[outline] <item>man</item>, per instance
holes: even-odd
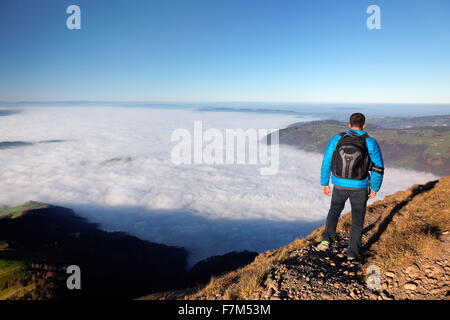
[[[331,205],[327,218],[325,230],[322,235],[322,242],[316,247],[323,251],[327,250],[335,239],[338,220],[347,200],[350,199],[352,214],[352,221],[349,242],[347,250],[347,256],[349,260],[361,257],[360,248],[367,201],[375,197],[381,186],[384,172],[382,155],[377,142],[363,131],[365,127],[365,116],[360,113],[353,113],[350,118],[348,125],[350,129],[333,137],[326,148],[321,169],[321,183],[323,192],[326,196],[330,196],[329,178],[331,173],[334,186],[332,193]]]

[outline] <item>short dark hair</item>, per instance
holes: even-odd
[[[349,120],[351,127],[354,127],[362,129],[365,123],[365,116],[361,113],[355,113],[350,116],[350,120]]]

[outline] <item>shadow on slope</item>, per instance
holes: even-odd
[[[135,207],[112,207],[69,205],[84,213],[85,218],[67,208],[31,202],[21,206],[0,212],[0,260],[11,266],[15,263],[21,264],[21,273],[0,283],[0,292],[13,287],[20,295],[7,294],[11,298],[66,298],[95,299],[102,298],[129,299],[156,292],[185,288],[203,284],[213,276],[241,267],[253,261],[257,253],[242,250],[254,250],[265,236],[272,246],[284,245],[302,233],[307,233],[316,227],[316,223],[270,221],[262,219],[233,220],[229,219],[210,219],[191,212],[162,210],[153,211]],[[82,290],[68,290],[66,286],[66,270],[68,265],[79,265],[82,275]],[[199,251],[192,259],[197,262],[203,254],[209,258],[195,264],[191,270],[186,269],[188,254],[184,247]],[[102,227],[88,220],[103,221]],[[113,232],[120,229],[141,238],[122,232]],[[154,242],[170,244],[165,246]],[[3,269],[0,262],[0,274]]]
[[[399,202],[394,207],[385,217],[379,224],[377,230],[370,237],[366,243],[363,248],[368,253],[373,244],[379,240],[381,236],[386,230],[391,223],[395,215],[399,214],[400,211],[406,206],[418,195],[429,191],[433,189],[439,180],[429,182],[424,185],[419,185],[413,189],[410,195],[404,200]],[[365,234],[369,232],[377,224],[377,220],[375,222],[366,227],[363,232]]]
[[[259,218],[249,218],[241,219],[237,217],[229,218],[218,218],[194,212],[181,208],[174,210],[166,210],[162,209],[152,210],[147,208],[132,206],[122,206],[112,207],[93,205],[84,205],[72,203],[63,205],[74,209],[79,214],[91,221],[100,222],[103,229],[108,231],[121,230],[151,242],[163,243],[167,245],[184,247],[188,253],[188,267],[192,267],[196,263],[211,256],[222,255],[234,251],[242,251],[247,250],[260,252],[286,245],[299,237],[305,236],[315,229],[323,224],[323,220],[310,222],[299,220],[283,221]]]
[[[72,210],[60,207],[49,206],[28,211],[18,216],[3,217],[0,221],[0,240],[3,244],[4,250],[0,250],[0,261],[20,261],[30,268],[30,279],[19,279],[28,283],[39,282],[40,278],[47,280],[43,285],[52,287],[52,292],[38,298],[133,298],[148,292],[148,290],[160,290],[176,286],[182,283],[186,262],[186,254],[183,248],[173,247],[147,242],[121,232],[106,232],[98,229],[98,225],[87,222],[84,218],[76,216]],[[69,291],[66,287],[66,267],[73,264],[80,266],[82,274],[82,289]]]

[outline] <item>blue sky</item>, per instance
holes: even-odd
[[[144,1],[90,0],[0,0],[0,101],[100,100],[135,101],[242,101],[329,102],[394,102],[429,103],[450,102],[450,0],[401,1],[257,0],[148,0]],[[366,26],[366,9],[371,3],[381,7],[381,30],[369,30]],[[81,7],[81,30],[66,29],[67,8],[71,3]]]

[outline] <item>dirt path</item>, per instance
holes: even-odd
[[[264,287],[260,294],[260,298],[273,300],[286,299],[357,299],[385,300],[400,299],[449,299],[450,268],[447,254],[430,257],[420,257],[420,263],[416,263],[397,270],[389,271],[384,274],[380,274],[379,281],[372,282],[372,289],[369,288],[366,282],[366,267],[357,262],[348,262],[346,255],[349,233],[344,231],[337,238],[335,242],[327,252],[318,251],[314,244],[291,252],[287,258],[273,266],[269,271]],[[375,227],[380,221],[384,206],[370,208],[367,213],[364,226],[363,245],[370,240],[375,231]],[[450,250],[450,234],[446,234],[443,238],[443,245]]]

